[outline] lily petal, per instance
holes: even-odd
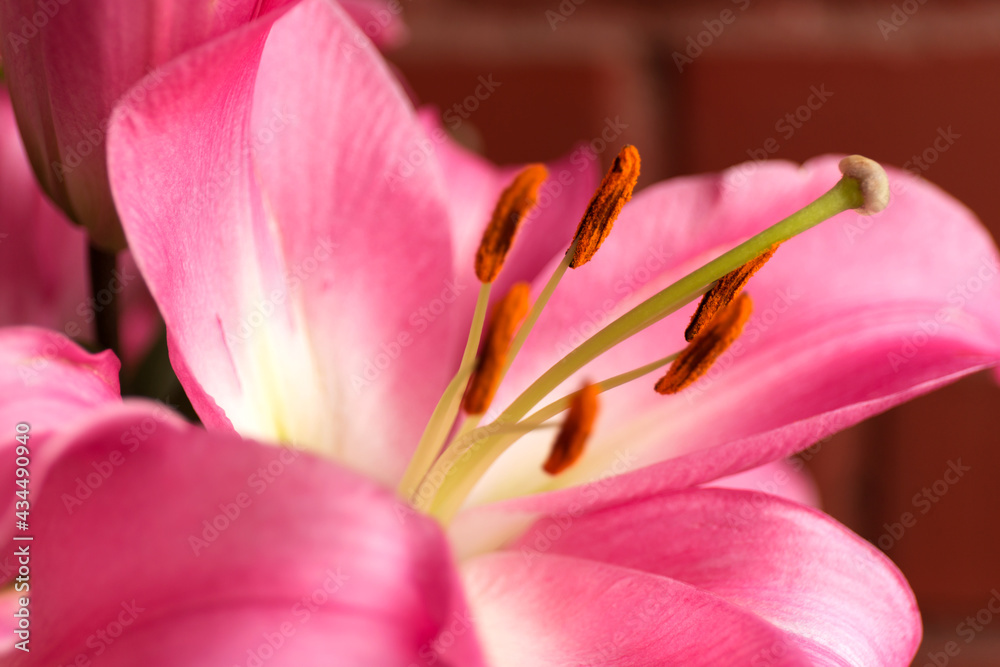
[[[0,200],[0,284],[10,287],[0,290],[0,326],[29,325],[58,330],[75,339],[92,340],[94,311],[98,304],[89,301],[86,260],[88,238],[82,230],[72,225],[44,195],[36,182],[18,133],[9,96],[5,88],[0,88],[0,190],[5,194]],[[159,334],[159,316],[129,253],[125,251],[119,255],[121,267],[106,289],[121,295],[120,311],[121,317],[122,355],[126,362],[138,361]]]
[[[503,295],[515,282],[530,282],[547,279],[549,275],[543,272],[553,257],[561,257],[569,247],[580,219],[587,207],[601,176],[597,159],[583,160],[575,153],[546,164],[550,176],[541,187],[536,207],[526,216],[514,245],[494,286],[494,294]],[[443,175],[447,192],[447,203],[451,214],[454,263],[459,276],[475,284],[473,268],[475,253],[501,193],[523,167],[498,167],[454,142],[442,125],[434,108],[422,108],[419,116],[434,147],[434,153]]]
[[[766,664],[784,667],[812,665],[803,653],[788,642],[786,634],[754,615],[714,595],[666,577],[604,563],[556,555],[539,555],[530,561],[515,552],[482,556],[462,565],[466,588],[493,667],[533,667],[571,665],[671,665],[714,666],[726,664],[753,664],[771,658]]]
[[[0,327],[0,424],[5,424],[5,431],[0,437],[0,474],[4,480],[0,485],[0,520],[14,526],[15,492],[24,489],[17,486],[15,448],[21,445],[28,446],[32,491],[40,468],[36,458],[49,448],[49,442],[58,431],[85,418],[89,413],[102,406],[121,403],[118,374],[120,366],[117,358],[109,350],[93,356],[57,332],[31,327]],[[4,560],[0,566],[0,579],[17,570],[9,567],[9,561]],[[27,430],[15,428],[25,423]]]
[[[329,665],[406,664],[428,656],[451,665],[482,665],[474,632],[463,633],[448,644],[435,643],[443,627],[466,614],[460,585],[442,533],[431,520],[408,514],[402,521],[393,495],[332,463],[290,450],[266,446],[194,427],[150,404],[135,402],[96,414],[89,424],[53,443],[60,454],[33,488],[32,617],[31,654],[13,651],[12,665],[72,664],[80,656],[95,657],[96,632],[117,626],[100,659],[110,665],[243,664],[251,654],[277,665]],[[60,549],[34,549],[34,544],[59,544]],[[81,478],[93,486],[80,490]]]
[[[61,212],[46,199],[36,182],[19,136],[9,95],[5,89],[0,86],[0,189],[3,193],[0,203],[0,281],[6,287],[0,291],[0,325],[27,324],[56,329],[77,317],[76,309],[86,299],[86,235],[82,230],[72,227]],[[90,334],[77,324],[78,334]]]
[[[381,49],[388,49],[401,45],[408,37],[408,29],[401,17],[401,8],[400,3],[389,0],[338,0],[340,4],[352,19],[375,45]]]
[[[822,513],[773,496],[731,489],[694,489],[662,495],[569,519],[542,519],[510,548],[531,562],[541,558],[540,553],[591,559],[679,580],[740,606],[788,633],[786,644],[804,651],[815,665],[866,665],[884,667],[909,665],[920,643],[920,617],[913,595],[901,573],[880,551]]]
[[[796,503],[820,509],[819,491],[814,480],[800,459],[793,458],[773,462],[732,475],[714,480],[704,486],[745,490],[777,496]]]
[[[120,402],[119,371],[120,365],[113,353],[107,351],[94,355],[87,352],[65,337],[52,331],[31,327],[1,327],[0,332],[0,423],[11,425],[10,432],[3,434],[3,441],[13,441],[13,425],[23,422],[30,425],[32,437],[40,437],[62,428],[101,405]]]
[[[535,437],[520,442],[480,486],[479,501],[569,486],[600,477],[666,462],[636,473],[621,492],[641,494],[698,484],[782,458],[864,418],[968,374],[996,364],[1000,354],[1000,260],[990,235],[964,206],[935,187],[896,169],[888,170],[896,197],[884,213],[870,219],[848,212],[783,244],[747,287],[758,309],[741,337],[701,382],[668,399],[652,392],[653,377],[604,394],[596,434],[579,465],[552,481],[539,472],[548,448]],[[520,377],[508,390],[524,386],[563,353],[631,305],[817,197],[839,178],[836,157],[823,157],[800,167],[786,163],[762,163],[749,177],[742,166],[720,175],[675,179],[642,192],[624,211],[598,260],[566,277],[513,369]],[[680,349],[693,304],[610,351],[580,374],[590,380],[615,375]],[[521,485],[510,485],[516,469]],[[581,379],[564,385],[571,392]]]
[[[129,243],[167,323],[175,368],[205,424],[329,453],[381,480],[397,478],[460,354],[455,327],[459,313],[446,305],[455,301],[448,222],[440,176],[435,168],[414,169],[408,159],[427,140],[407,100],[378,54],[336,4],[327,0],[307,0],[279,18],[272,14],[164,67],[146,99],[119,108],[109,142],[111,177]],[[172,155],[175,159],[152,161],[148,155]]]
[[[44,189],[70,218],[88,227],[95,242],[109,249],[120,249],[125,245],[106,175],[105,137],[112,108],[135,83],[167,61],[251,20],[289,0],[225,0],[221,2],[190,0],[153,4],[123,0],[97,0],[86,3],[39,3],[34,0],[11,0],[0,5],[0,23],[9,31],[2,43],[2,57],[19,123],[33,167]],[[142,86],[129,94],[145,97],[145,90]]]

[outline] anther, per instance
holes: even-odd
[[[549,475],[557,475],[575,463],[582,456],[586,442],[591,434],[598,410],[598,397],[600,390],[597,384],[588,384],[572,396],[567,415],[543,468]]]
[[[871,215],[882,211],[889,204],[890,192],[888,178],[883,167],[871,159],[858,155],[852,155],[842,159],[839,164],[839,169],[844,176],[856,180],[860,188],[864,201],[863,205],[855,209],[860,215]]]
[[[475,269],[478,279],[484,283],[491,283],[497,278],[523,219],[535,204],[540,187],[549,175],[545,166],[541,164],[532,164],[524,168],[501,194],[489,223],[484,233],[476,256]]]
[[[595,254],[609,233],[624,204],[629,201],[639,176],[640,166],[640,156],[635,146],[627,145],[621,149],[612,166],[604,177],[579,225],[575,238],[576,248],[570,267],[576,268],[588,262]]]
[[[712,365],[739,336],[752,312],[752,300],[748,294],[743,293],[712,320],[708,326],[681,353],[667,371],[666,375],[657,382],[654,389],[660,394],[674,394],[694,383],[708,371]]]
[[[695,312],[685,332],[685,339],[689,342],[709,325],[719,312],[728,306],[741,292],[751,277],[771,258],[778,246],[776,243],[757,257],[720,278],[712,288],[704,295]]]
[[[483,346],[483,350],[463,398],[463,407],[466,413],[476,415],[485,413],[492,401],[502,379],[506,356],[513,338],[530,309],[530,288],[527,283],[521,282],[515,284],[494,308]]]

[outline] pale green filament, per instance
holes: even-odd
[[[488,428],[499,428],[518,422],[536,405],[568,378],[603,353],[642,330],[661,320],[692,300],[722,276],[757,257],[773,245],[788,240],[838,213],[863,206],[864,198],[858,181],[845,176],[833,188],[805,207],[679,280],[627,312],[573,350],[544,373],[507,408]],[[485,472],[517,437],[492,435],[484,438],[480,428],[472,431],[460,442],[453,443],[432,469],[427,482],[438,488],[429,505],[430,512],[444,522],[448,522]],[[471,436],[479,439],[466,442]]]
[[[554,401],[516,424],[501,424],[497,422],[462,434],[451,445],[429,474],[417,497],[413,498],[416,508],[431,512],[446,524],[459,509],[464,496],[455,496],[452,503],[447,503],[449,499],[440,494],[436,498],[429,492],[433,487],[433,479],[443,480],[452,474],[457,458],[471,456],[472,448],[485,446],[489,443],[495,447],[498,443],[490,443],[491,439],[498,439],[504,448],[516,442],[522,435],[544,426],[548,420],[567,409],[574,393]],[[672,362],[681,353],[677,352],[632,370],[596,383],[602,393],[642,377]],[[520,428],[511,430],[515,426]]]
[[[575,252],[576,245],[575,240],[561,262],[556,268],[529,312],[525,320],[519,328],[506,356],[504,367],[498,384],[502,383],[513,362],[532,330],[542,312],[568,268]],[[463,424],[459,437],[477,426],[483,415],[470,415]]]
[[[464,390],[475,365],[475,358],[479,345],[491,291],[492,283],[483,283],[480,289],[466,346],[457,372],[444,391],[427,424],[414,454],[398,487],[399,493],[404,497],[410,497],[439,452],[457,416]]]

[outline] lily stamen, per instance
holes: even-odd
[[[858,156],[843,159],[840,165],[843,176],[830,190],[808,205],[686,276],[639,304],[578,346],[541,375],[490,424],[467,432],[447,448],[425,477],[429,495],[422,495],[419,507],[447,523],[455,514],[481,477],[519,435],[489,435],[490,431],[514,424],[540,421],[547,417],[545,407],[526,419],[528,412],[559,386],[587,364],[625,340],[666,317],[704,293],[721,278],[768,253],[777,245],[846,210],[856,209],[865,215],[880,211],[888,201],[888,180],[879,164]],[[735,337],[749,315],[750,298],[743,295],[724,312],[720,329],[713,336],[714,324],[707,329],[704,340],[712,343],[708,349],[688,352],[687,371],[671,373],[662,381],[662,388],[675,391],[693,381],[711,365],[711,353],[717,350],[716,358],[725,348],[720,344]],[[598,234],[585,240],[592,241],[603,238]],[[558,400],[553,406],[565,409]]]
[[[630,200],[640,172],[640,156],[635,146],[627,145],[621,149],[612,166],[605,175],[579,225],[575,239],[575,252],[569,267],[578,268],[592,259],[603,242],[607,237],[624,204]]]
[[[689,342],[693,341],[697,335],[710,325],[717,315],[727,307],[737,298],[748,281],[771,257],[779,245],[775,244],[769,248],[762,254],[719,279],[716,283],[702,298],[685,332],[685,340]]]
[[[522,282],[514,285],[493,310],[491,321],[486,336],[482,352],[477,363],[476,369],[468,385],[463,401],[463,408],[467,413],[477,415],[485,413],[492,401],[499,386],[512,340],[530,308],[530,286]]]
[[[752,312],[752,300],[748,294],[742,292],[737,298],[716,315],[675,360],[666,373],[655,385],[655,390],[661,394],[674,394],[689,386],[701,378],[740,335]]]
[[[536,204],[540,187],[548,177],[548,171],[543,164],[533,164],[524,168],[501,194],[489,223],[483,235],[475,260],[475,273],[482,283],[491,283],[495,281],[500,272],[522,222],[527,214]]]
[[[582,456],[586,442],[591,434],[598,410],[598,396],[601,390],[594,384],[588,384],[573,395],[567,415],[543,468],[549,475],[557,475],[575,463]]]

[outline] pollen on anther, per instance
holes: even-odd
[[[568,468],[582,456],[587,441],[592,431],[598,409],[599,386],[595,384],[588,384],[572,396],[567,415],[543,468],[549,475],[556,475]]]
[[[569,266],[576,269],[592,259],[608,235],[624,204],[630,200],[640,172],[640,158],[638,150],[633,146],[627,145],[622,148],[611,167],[604,177],[589,205],[582,219],[575,236],[575,252]]]
[[[484,283],[492,283],[498,276],[524,218],[537,201],[539,189],[548,176],[548,171],[543,164],[531,164],[518,173],[511,184],[503,191],[496,205],[491,219],[483,235],[475,260],[475,269],[478,279]]]
[[[710,323],[680,354],[674,361],[663,378],[659,380],[655,386],[657,392],[663,394],[674,394],[694,383],[708,371],[713,364],[740,335],[752,312],[752,300],[748,294],[742,293],[710,322]]]
[[[776,243],[757,257],[720,278],[710,290],[705,293],[694,314],[685,332],[685,340],[689,342],[710,324],[719,312],[731,303],[740,293],[752,276],[771,258],[778,246]]]
[[[483,414],[489,407],[495,395],[502,378],[506,357],[513,339],[530,308],[530,288],[527,283],[521,282],[515,284],[493,309],[490,323],[485,338],[482,351],[463,398],[463,408],[467,414]]]

